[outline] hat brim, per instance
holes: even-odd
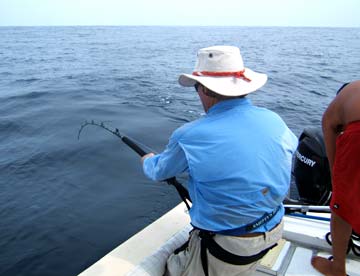
[[[181,74],[178,81],[180,85],[187,87],[192,87],[198,82],[200,83],[212,91],[218,94],[225,96],[239,96],[248,94],[254,92],[263,86],[267,81],[267,75],[265,74],[255,72],[250,69],[246,68],[244,75],[252,81],[243,80],[242,78],[230,77],[196,76],[188,74]]]

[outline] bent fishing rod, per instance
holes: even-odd
[[[86,121],[82,124],[79,130],[78,135],[78,141],[80,138],[80,136],[83,130],[86,126],[96,126],[101,128],[111,133],[119,138],[128,146],[133,150],[140,156],[142,157],[146,155],[147,153],[144,149],[139,146],[133,139],[120,133],[120,132],[117,127],[113,130],[105,125],[103,122],[99,123],[98,123],[93,120],[89,122],[87,121]],[[189,210],[190,210],[190,206],[188,202],[192,202],[191,201],[188,191],[181,183],[177,181],[176,177],[172,177],[164,180],[163,181],[168,183],[169,185],[173,185],[176,189],[181,198],[186,205],[188,209]]]

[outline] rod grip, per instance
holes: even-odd
[[[147,152],[145,152],[142,148],[129,138],[125,136],[124,136],[121,138],[124,143],[126,144],[137,153],[142,157],[143,156],[147,154]]]

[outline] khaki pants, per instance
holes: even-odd
[[[283,223],[281,223],[270,231],[255,237],[239,237],[219,235],[215,235],[214,240],[224,249],[236,255],[245,256],[249,256],[254,255],[275,244],[281,239],[283,228]],[[204,273],[201,261],[200,252],[201,248],[200,244],[199,231],[194,229],[190,234],[189,244],[187,249],[176,254],[173,254],[168,258],[165,276],[203,276]],[[234,265],[223,262],[207,252],[209,276],[216,276],[220,275],[229,276],[248,276],[253,275],[260,260],[247,265]]]

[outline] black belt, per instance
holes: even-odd
[[[268,222],[272,218],[276,215],[281,208],[281,205],[280,205],[270,213],[266,213],[261,217],[251,223],[248,224],[235,229],[224,230],[216,232],[217,233],[222,235],[237,236],[243,235],[243,234],[251,232]]]

